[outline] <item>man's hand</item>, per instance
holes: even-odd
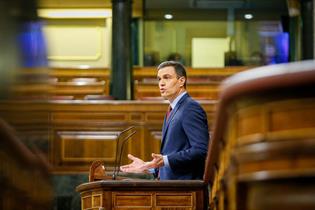
[[[152,157],[153,159],[149,162],[145,162],[139,158],[136,157],[130,154],[128,154],[128,158],[133,161],[130,164],[121,166],[120,169],[122,172],[133,173],[149,173],[149,169],[152,168],[158,168],[162,166],[164,166],[163,156],[160,154],[158,154],[152,153]]]
[[[163,157],[161,154],[158,154],[152,153],[152,158],[154,159],[150,162],[153,167],[154,168],[158,168],[164,166],[164,162]]]
[[[134,156],[130,154],[128,154],[128,158],[133,161],[131,162],[133,163],[129,163],[131,164],[121,166],[120,169],[122,172],[133,173],[148,173],[148,169],[151,168],[147,166],[147,163],[142,160],[141,159]]]

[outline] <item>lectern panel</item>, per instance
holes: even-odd
[[[151,207],[152,205],[152,193],[141,193],[139,194],[135,193],[133,194],[129,193],[125,194],[117,193],[113,193],[113,197],[114,203],[115,208],[124,207]]]
[[[189,207],[193,206],[195,194],[193,193],[188,193],[186,194],[157,194],[156,197],[156,206],[189,206]]]

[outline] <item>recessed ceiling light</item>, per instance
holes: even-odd
[[[168,19],[173,19],[173,15],[171,14],[166,14],[165,13],[164,18],[170,20]]]
[[[248,13],[249,14],[245,14],[244,17],[244,18],[250,20],[248,19],[253,19],[253,15]]]

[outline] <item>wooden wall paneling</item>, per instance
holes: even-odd
[[[14,127],[23,130],[39,128],[47,128],[50,122],[49,119],[50,110],[48,104],[44,101],[40,101],[34,104],[32,100],[26,100],[20,101],[1,101],[0,106],[0,116],[4,119]]]
[[[136,125],[137,132],[124,146],[121,163],[125,164],[129,162],[126,154],[130,153],[143,158],[150,151],[145,148],[146,146],[145,140],[148,139],[145,135],[145,129],[147,129],[142,122],[144,121],[146,111],[137,111],[131,108],[132,104],[123,104],[115,105],[109,104],[105,105],[99,104],[94,106],[88,103],[72,106],[78,109],[76,110],[72,109],[66,105],[60,104],[60,107],[56,107],[61,111],[55,111],[52,115],[52,121],[57,132],[67,131],[69,132],[78,131],[88,133],[88,132],[97,133],[97,131],[108,132],[113,131],[118,132],[131,125]],[[116,157],[116,140],[110,143],[112,146],[108,145],[108,150],[113,152],[111,157]],[[99,159],[104,159],[104,154],[99,153],[94,160]],[[111,161],[107,161],[107,166],[114,166],[114,159]],[[84,158],[86,160],[81,170],[89,165],[88,159]],[[82,148],[88,148],[86,143],[82,142]],[[83,160],[76,159],[77,163],[70,163],[73,165],[77,164]],[[56,141],[57,148],[60,148],[58,141]],[[65,166],[69,165],[59,159]],[[57,154],[60,149],[56,149]],[[93,146],[94,148],[99,146]],[[92,149],[91,151],[96,151]]]
[[[108,163],[114,163],[115,159],[116,144],[116,140],[119,133],[120,132],[106,131],[60,131],[56,133],[60,139],[61,149],[60,148],[61,154],[61,162],[70,162],[74,161],[83,162],[88,162],[96,160],[103,160]]]
[[[115,134],[130,126],[136,126],[137,133],[130,139],[126,143],[123,153],[121,163],[125,164],[130,162],[126,155],[130,153],[147,160],[151,159],[151,153],[160,151],[162,124],[168,104],[164,101],[116,101],[55,100],[51,101],[13,101],[0,103],[0,112],[2,117],[13,125],[17,130],[20,136],[27,142],[33,144],[40,145],[40,149],[47,157],[52,165],[54,173],[68,173],[87,172],[90,164],[94,160],[105,160],[110,172],[114,164],[114,157],[116,157],[116,141],[113,136]],[[206,111],[208,116],[213,116],[216,102],[212,101],[199,101]],[[213,124],[210,118],[209,125]]]

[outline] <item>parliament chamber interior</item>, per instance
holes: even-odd
[[[35,210],[43,209],[64,210],[102,210],[113,209],[122,210],[145,209],[174,210],[283,210],[309,210],[315,208],[315,65],[314,1],[310,0],[136,0],[12,0],[0,3],[0,126],[1,147],[0,180],[1,185],[0,208],[6,210],[24,209]],[[163,121],[170,102],[160,95],[157,76],[157,66],[165,60],[181,62],[187,70],[187,93],[205,109],[209,130],[209,140],[203,180],[156,180],[151,175],[120,172],[119,166],[131,163],[126,154],[132,154],[144,160],[152,160],[151,153],[160,153]]]

